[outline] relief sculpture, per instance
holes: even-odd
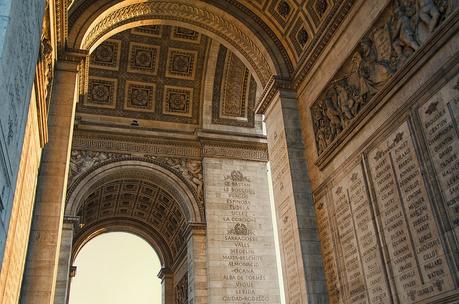
[[[176,173],[188,182],[195,192],[196,196],[201,203],[203,202],[203,181],[202,166],[200,161],[186,158],[160,157],[149,155],[144,155],[146,159],[153,160],[158,162]],[[71,151],[69,178],[68,182],[70,186],[75,181],[77,177],[98,165],[105,163],[111,160],[122,160],[132,155],[126,154],[90,151],[74,150]]]
[[[175,303],[178,304],[187,304],[188,302],[188,273],[185,273],[185,274],[182,278],[178,283],[176,287],[175,294],[176,294],[175,299]]]
[[[322,154],[344,129],[350,126],[353,120],[406,62],[432,34],[448,13],[448,1],[442,0],[394,0],[378,20],[372,30],[363,37],[352,54],[324,90],[318,100],[312,105],[311,110],[318,154]]]

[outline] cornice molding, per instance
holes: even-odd
[[[265,114],[267,110],[277,94],[284,90],[294,91],[293,84],[291,80],[284,79],[274,76],[270,78],[270,79],[263,92],[257,102],[255,107],[256,113],[261,114]]]
[[[251,144],[236,142],[227,142],[208,140],[201,140],[202,146],[202,157],[214,158],[235,159],[242,160],[253,161],[268,162],[268,151],[266,143],[249,143]]]

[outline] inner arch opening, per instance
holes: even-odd
[[[75,277],[72,278],[69,302],[71,304],[97,304],[104,303],[119,304],[117,303],[157,304],[161,303],[161,281],[157,276],[161,268],[161,263],[155,250],[143,239],[133,234],[124,232],[110,232],[96,236],[83,246],[76,257],[73,264],[76,268]]]

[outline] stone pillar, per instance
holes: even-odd
[[[70,270],[72,261],[71,260],[72,253],[73,237],[75,225],[78,225],[79,219],[78,217],[69,216],[65,216],[62,231],[58,265],[57,274],[55,293],[54,300],[54,304],[65,304],[67,303],[70,284]]]
[[[196,224],[192,224],[188,227],[187,236],[187,250],[188,272],[188,303],[199,304],[208,304],[208,285],[206,251],[206,229],[205,225]]]
[[[24,279],[21,292],[21,303],[47,304],[52,303],[54,299],[55,287],[63,218],[68,171],[69,158],[71,149],[75,108],[75,101],[78,91],[77,82],[78,78],[77,71],[78,64],[85,56],[84,52],[64,53],[64,58],[57,62],[54,80],[54,84],[48,119],[49,140],[44,149],[39,176],[27,257]]]
[[[161,268],[160,272],[158,274],[158,278],[161,279],[162,291],[162,296],[161,303],[164,304],[173,304],[174,302],[174,279],[173,274],[170,270],[169,268]]]
[[[258,110],[264,114],[267,128],[268,148],[272,174],[273,189],[277,220],[286,302],[291,303],[326,303],[328,299],[320,251],[320,247],[310,182],[307,172],[302,135],[301,123],[297,105],[296,91],[281,88],[288,87],[289,83],[276,80],[264,96]]]
[[[245,303],[261,303],[280,304],[280,294],[276,258],[267,174],[267,167],[265,162],[230,159],[204,158],[203,163],[204,173],[207,223],[207,246],[209,289],[209,303],[216,304]]]

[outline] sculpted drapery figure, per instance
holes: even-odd
[[[447,14],[448,8],[448,1],[440,0],[436,1],[430,0],[394,0],[370,32],[362,38],[354,52],[326,87],[317,101],[312,105],[311,110],[318,154],[323,153],[339,134],[352,124],[352,121],[392,77],[432,34]]]

